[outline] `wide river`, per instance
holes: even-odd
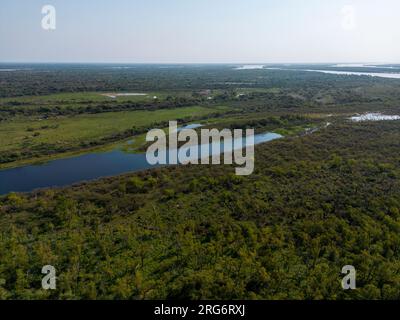
[[[282,68],[269,67],[263,69],[270,70],[275,70],[294,71],[315,72],[329,74],[337,75],[358,76],[380,77],[381,78],[400,79],[400,73],[388,73],[384,72],[378,73],[379,72],[374,73],[368,72],[363,72],[341,71],[328,70],[306,69],[288,69]]]
[[[32,165],[9,169],[0,170],[0,195],[12,192],[27,192],[42,188],[67,186],[81,182],[131,172],[141,171],[155,167],[147,162],[146,153],[127,153],[120,150],[113,151],[87,154],[79,156],[51,161],[40,165]],[[281,138],[281,135],[274,133],[263,133],[254,136],[254,144],[259,144]],[[224,147],[223,142],[220,145],[220,154]],[[212,149],[213,145],[211,142],[208,148]],[[243,146],[246,146],[244,141]],[[231,149],[233,149],[233,142]]]

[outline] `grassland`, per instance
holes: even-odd
[[[219,128],[240,128],[253,127],[260,132],[281,129],[287,134],[294,133],[293,128],[303,129],[311,122],[319,122],[308,118],[278,119],[291,113],[286,112],[271,112],[278,98],[283,94],[279,88],[271,87],[269,88],[239,88],[227,91],[219,89],[208,90],[204,89],[175,91],[113,90],[94,92],[81,92],[59,93],[47,95],[35,95],[16,97],[0,98],[0,169],[13,167],[81,154],[89,151],[109,149],[117,146],[129,151],[145,146],[145,131],[154,127],[166,128],[168,120],[178,120],[193,121],[206,120],[206,124]],[[142,93],[147,95],[118,96],[123,93]],[[127,145],[124,141],[135,136],[133,144]],[[106,95],[116,95],[115,99]],[[258,105],[263,101],[263,106]]]
[[[154,111],[141,111],[115,112],[103,113],[45,119],[27,118],[15,118],[10,121],[3,122],[0,127],[0,153],[23,152],[27,150],[39,150],[47,148],[54,150],[76,151],[80,149],[92,147],[95,145],[103,145],[106,143],[96,143],[111,136],[117,136],[129,130],[135,129],[138,130],[150,127],[169,120],[186,119],[197,119],[215,113],[228,111],[228,107],[211,107],[193,106],[171,109],[166,109]],[[20,157],[17,161],[13,161],[9,163],[3,163],[0,168],[8,167],[18,165],[22,159],[26,164],[26,157]],[[34,158],[41,157],[39,151]],[[56,154],[61,152],[53,152],[52,155]]]

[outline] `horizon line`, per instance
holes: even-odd
[[[378,62],[374,61],[364,62],[366,61],[361,62],[357,61],[357,62],[352,61],[348,62],[339,61],[315,62],[249,62],[109,62],[93,61],[89,62],[85,61],[0,61],[0,64],[86,64],[119,65],[276,65],[289,64],[293,65],[298,64],[372,64],[377,64],[381,65],[390,64],[400,64],[400,62]]]

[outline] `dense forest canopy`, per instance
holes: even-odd
[[[273,70],[269,69],[251,70],[237,70],[235,65],[118,65],[110,64],[106,65],[66,64],[43,65],[39,64],[16,65],[8,64],[0,64],[0,68],[14,70],[10,72],[0,72],[0,97],[12,97],[26,95],[40,95],[63,92],[102,91],[154,90],[215,89],[230,89],[240,87],[248,88],[257,87],[275,87],[293,89],[313,88],[313,90],[339,86],[343,89],[348,89],[366,85],[372,85],[378,83],[398,86],[398,81],[391,79],[377,79],[370,77],[346,76],[346,81],[342,81],[344,76],[328,77],[323,74],[308,72],[294,72],[290,70]],[[290,68],[310,69],[343,70],[343,68],[335,68],[323,65],[295,65]],[[372,72],[384,71],[388,70],[373,68]],[[360,70],[345,67],[344,71]],[[364,67],[361,71],[368,72]],[[284,66],[272,65],[278,68]]]
[[[68,188],[40,191],[25,195],[11,194],[1,199],[0,209],[1,298],[40,298],[85,299],[104,298],[133,299],[153,298],[232,299],[400,299],[399,263],[400,219],[399,123],[380,124],[346,124],[328,128],[312,135],[290,138],[257,147],[256,173],[249,177],[236,177],[232,168],[224,166],[190,167],[176,167],[105,179]],[[49,263],[55,265],[59,273],[59,290],[52,292],[40,290],[41,266]],[[340,284],[342,265],[355,265],[358,272],[358,290],[353,292],[343,291]]]

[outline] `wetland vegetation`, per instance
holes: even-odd
[[[230,65],[179,66],[113,65],[37,65],[5,65],[0,73],[0,168],[7,168],[115,147],[131,152],[145,149],[144,135],[151,127],[167,128],[169,120],[179,120],[180,124],[200,123],[205,127],[240,129],[255,128],[257,132],[278,132],[285,138],[256,146],[254,175],[246,177],[235,176],[233,165],[174,166],[115,176],[59,188],[49,188],[26,193],[10,193],[0,197],[0,299],[357,299],[400,299],[400,156],[400,120],[351,122],[350,117],[371,113],[395,116],[400,112],[400,80],[260,68],[241,68]],[[340,284],[342,267],[348,263],[357,267],[357,291],[343,291]],[[57,291],[41,291],[42,265],[55,265],[58,273]],[[345,67],[347,71],[359,72],[360,67]],[[120,93],[143,93],[147,95],[117,95]],[[319,66],[301,66],[308,69],[324,68]],[[126,142],[134,138],[133,145]]]

